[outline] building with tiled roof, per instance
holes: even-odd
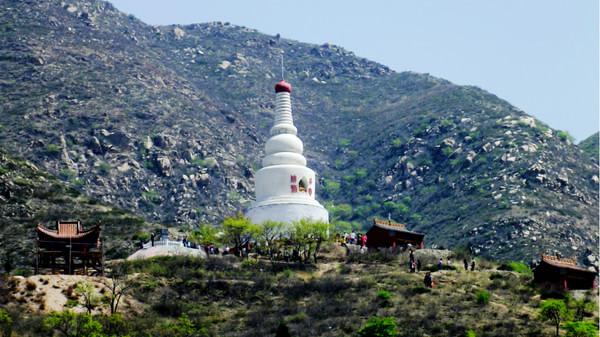
[[[424,234],[411,231],[408,230],[404,224],[394,222],[391,220],[386,220],[374,219],[372,227],[367,232],[367,247],[372,248],[385,248],[406,247],[410,245],[415,248],[424,248]]]
[[[597,287],[597,272],[586,269],[577,265],[576,259],[562,258],[555,256],[542,254],[540,264],[533,269],[534,277],[534,282],[549,288],[560,290],[591,289]]]

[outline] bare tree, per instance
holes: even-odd
[[[111,271],[109,278],[105,283],[108,290],[107,298],[109,303],[111,315],[117,313],[119,305],[123,295],[124,295],[132,288],[133,284],[123,269],[119,267],[117,267]]]

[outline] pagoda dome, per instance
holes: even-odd
[[[275,87],[275,92],[277,93],[282,92],[286,92],[291,93],[292,89],[292,85],[284,80],[282,80],[276,84]]]

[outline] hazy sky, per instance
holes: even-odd
[[[397,71],[409,70],[431,74],[459,84],[476,85],[493,93],[547,123],[552,127],[569,131],[577,140],[581,140],[599,129],[599,0],[567,0],[421,0],[403,1],[365,0],[361,1],[343,0],[255,0],[216,0],[212,1],[172,0],[112,0],[113,4],[120,10],[134,15],[149,24],[184,24],[220,21],[253,28],[270,35],[279,33],[285,38],[320,44],[327,42],[342,46],[358,55],[386,65]]]

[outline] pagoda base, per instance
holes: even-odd
[[[254,224],[260,224],[266,221],[275,221],[289,223],[303,219],[309,219],[316,221],[329,222],[328,212],[324,207],[319,204],[289,203],[278,203],[270,204],[261,203],[252,206],[247,212],[246,215]]]

